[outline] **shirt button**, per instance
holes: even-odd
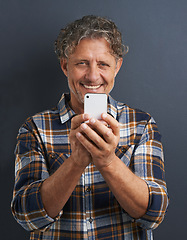
[[[87,187],[86,192],[90,192],[91,190],[91,188],[89,187]]]
[[[91,223],[93,222],[93,218],[90,217],[89,220],[90,224]]]
[[[122,152],[125,153],[126,151],[126,149],[122,149]]]
[[[55,153],[51,153],[50,155],[53,160],[55,157]]]

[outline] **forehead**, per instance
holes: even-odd
[[[71,56],[73,56],[80,55],[78,56],[85,55],[104,55],[108,56],[113,57],[111,47],[110,49],[110,44],[103,38],[95,39],[85,38],[81,40],[80,40],[79,44],[76,46]]]

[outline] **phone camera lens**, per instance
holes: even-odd
[[[89,98],[89,96],[85,96],[88,98]]]

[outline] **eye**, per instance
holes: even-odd
[[[77,66],[85,66],[89,64],[88,61],[84,60],[78,60],[76,63]]]
[[[84,65],[86,63],[84,62],[79,62],[75,65]]]
[[[110,67],[109,64],[108,64],[104,62],[100,62],[99,65],[101,67]]]

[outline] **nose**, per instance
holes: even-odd
[[[100,76],[98,66],[96,64],[92,64],[88,67],[86,75],[86,79],[92,82],[94,82],[98,80]]]

